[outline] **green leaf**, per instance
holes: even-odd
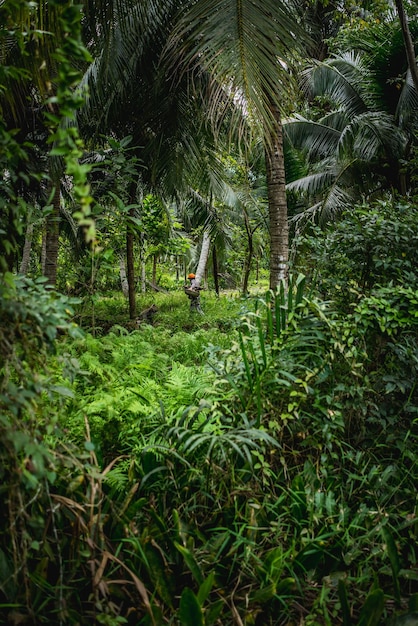
[[[51,391],[52,391],[62,396],[70,398],[74,398],[74,392],[70,389],[67,387],[59,385],[53,385],[55,386],[51,386]]]
[[[276,587],[275,583],[271,583],[266,586],[262,588],[257,590],[250,595],[250,602],[254,602],[256,603],[263,604],[271,600],[275,596],[276,592]]]
[[[409,599],[408,604],[409,611],[413,612],[417,612],[418,610],[418,593],[413,593]]]
[[[279,595],[286,595],[292,592],[296,589],[296,583],[295,578],[291,577],[286,577],[279,582],[276,587],[276,596]]]
[[[168,573],[160,551],[148,542],[144,545],[144,551],[148,564],[148,572],[157,592],[161,598],[169,607],[173,607],[174,590],[173,587],[173,579]]]
[[[381,617],[384,607],[384,593],[382,589],[378,588],[371,591],[367,597],[360,614],[357,626],[379,626]]]
[[[386,549],[388,554],[391,566],[394,589],[395,597],[398,603],[400,602],[400,587],[399,578],[400,566],[399,557],[395,542],[393,537],[391,533],[387,527],[383,525],[382,530],[382,536],[384,540],[386,545]]]
[[[340,601],[341,606],[341,610],[343,622],[343,626],[351,626],[352,623],[350,609],[348,601],[347,589],[344,581],[341,577],[338,581],[338,593]]]
[[[201,607],[207,599],[213,586],[215,574],[212,570],[209,575],[204,582],[200,585],[198,593],[197,598]]]
[[[204,581],[202,573],[198,564],[192,553],[188,549],[176,542],[174,544],[177,549],[182,555],[186,564],[189,568],[196,581],[200,585],[202,585]]]
[[[219,624],[218,620],[223,608],[224,608],[225,604],[224,600],[220,598],[220,600],[216,602],[208,608],[205,614],[205,622],[206,626],[211,626],[214,624]]]
[[[197,598],[190,588],[187,587],[183,589],[180,601],[179,616],[181,626],[203,626],[203,614]]]

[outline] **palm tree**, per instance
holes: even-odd
[[[261,252],[260,239],[268,239],[268,220],[269,222],[266,178],[265,173],[265,158],[263,142],[260,137],[253,145],[247,147],[245,154],[228,155],[227,159],[228,175],[228,180],[230,187],[225,195],[224,206],[228,211],[228,219],[232,226],[236,225],[240,234],[243,238],[244,254],[241,281],[241,291],[244,296],[248,293],[249,279],[255,256]],[[261,254],[264,256],[264,249]]]
[[[43,269],[43,273],[48,280],[49,284],[55,287],[57,275],[57,268],[59,245],[59,226],[61,210],[60,176],[57,176],[52,184],[52,195],[51,210],[46,219],[45,242],[45,264]]]
[[[407,131],[401,127],[399,115],[389,112],[363,54],[351,52],[335,56],[323,62],[315,63],[303,75],[303,85],[312,100],[319,95],[326,104],[325,114],[317,118],[298,115],[286,121],[284,125],[286,140],[304,156],[309,168],[308,173],[289,183],[287,189],[298,191],[307,200],[303,217],[319,217],[326,221],[362,198],[382,193],[386,190],[401,189],[401,159],[405,156],[408,145]]]
[[[221,181],[215,180],[202,182],[201,193],[192,188],[189,189],[189,193],[184,195],[183,201],[178,208],[180,218],[188,231],[200,231],[199,244],[197,248],[199,252],[195,273],[195,285],[199,288],[205,276],[212,242],[216,243],[212,252],[215,256],[215,266],[216,264],[216,246],[223,248],[228,240],[226,221],[221,219],[219,209],[215,206],[214,199],[225,200],[229,190],[228,186]]]
[[[224,127],[227,120],[229,135],[243,138],[245,128],[255,128],[264,135],[270,186],[271,287],[275,287],[285,270],[287,261],[287,216],[281,131],[280,101],[284,86],[290,82],[285,63],[291,58],[290,52],[302,39],[302,32],[292,12],[292,3],[274,0],[253,1],[215,0],[173,0],[120,3],[116,1],[97,4],[104,9],[94,11],[95,2],[88,2],[88,15],[99,16],[100,25],[88,29],[95,60],[85,77],[84,83],[90,86],[90,101],[86,109],[86,118],[95,113],[102,128],[108,124],[116,132],[120,129],[122,108],[124,132],[128,123],[138,145],[144,146],[144,162],[149,164],[147,178],[152,185],[176,188],[189,186],[185,171],[194,171],[208,145],[201,138],[209,133],[211,143],[214,131]]]
[[[226,0],[199,0],[183,13],[171,37],[169,49],[174,51],[181,41],[185,60],[195,72],[203,66],[211,76],[215,86],[212,98],[211,116],[215,123],[223,119],[223,112],[219,110],[218,103],[224,101],[226,88],[234,104],[241,103],[250,127],[256,123],[264,138],[269,209],[270,251],[270,287],[275,288],[287,272],[288,251],[287,210],[284,171],[284,162],[280,106],[284,87],[290,83],[285,63],[292,59],[292,52],[300,48],[305,35],[296,22],[293,4],[269,0],[258,2]],[[235,123],[230,126],[235,130]]]
[[[281,281],[287,279],[289,246],[288,245],[289,233],[287,207],[285,171],[283,140],[283,130],[278,106],[272,103],[271,108],[274,114],[276,122],[267,139],[265,148],[266,172],[266,180],[268,195],[270,244],[270,289],[275,289]]]
[[[166,2],[162,11],[158,2],[108,3],[105,8],[112,13],[93,12],[92,20],[99,18],[100,26],[90,27],[93,34],[99,30],[103,35],[98,42],[92,34],[90,48],[96,58],[85,74],[81,87],[87,86],[90,94],[79,120],[82,128],[92,142],[97,142],[99,133],[106,132],[116,137],[132,136],[132,145],[136,146],[135,157],[143,164],[137,186],[142,197],[152,194],[161,198],[165,205],[178,201],[193,188],[201,190],[208,187],[208,181],[219,179],[219,161],[216,154],[214,131],[206,122],[204,93],[210,89],[207,76],[203,74],[196,82],[200,85],[197,97],[191,93],[189,78],[177,74],[169,83],[161,67],[161,60],[174,17],[180,6],[179,2]],[[129,291],[132,296],[134,290],[133,233],[131,229],[127,235],[127,259]],[[131,296],[130,315],[135,317],[134,300]]]

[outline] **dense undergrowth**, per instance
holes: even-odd
[[[140,303],[145,309],[152,300],[159,307],[151,323],[132,328],[123,323],[124,301],[108,296],[89,306],[49,295],[40,283],[18,282],[12,294],[3,283],[1,348],[4,361],[1,391],[1,487],[4,504],[0,513],[0,614],[5,624],[69,624],[292,625],[379,625],[418,609],[417,518],[418,281],[413,260],[418,235],[414,206],[381,205],[347,215],[338,229],[305,237],[298,258],[305,275],[294,273],[288,288],[244,300],[204,295],[205,316],[191,315],[183,294],[159,295]],[[83,318],[84,332],[68,320]]]

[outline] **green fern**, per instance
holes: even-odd
[[[209,395],[212,389],[213,379],[213,375],[201,367],[192,368],[173,361],[172,368],[167,377],[165,387],[169,392],[165,398],[170,401],[170,407],[179,406],[187,406],[193,404],[198,400]]]
[[[123,459],[116,464],[106,473],[105,477],[105,481],[113,491],[120,493],[126,492],[129,482],[129,472],[131,465],[131,459]]]

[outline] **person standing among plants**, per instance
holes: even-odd
[[[190,301],[190,310],[193,312],[197,312],[203,314],[200,301],[200,294],[201,288],[198,282],[194,273],[189,273],[187,277],[191,283],[189,285],[185,285],[184,288],[185,293]]]

